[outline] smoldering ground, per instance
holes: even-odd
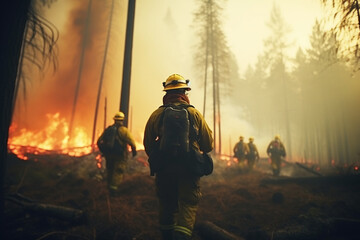
[[[28,239],[160,239],[157,222],[157,212],[158,204],[154,186],[154,178],[149,176],[149,170],[146,164],[147,158],[142,150],[135,159],[129,159],[128,171],[120,188],[121,195],[111,198],[107,191],[105,178],[106,174],[103,168],[97,168],[94,154],[76,158],[65,155],[55,155],[33,156],[27,161],[20,160],[11,154],[6,179],[6,195],[10,197],[20,193],[24,198],[20,202],[6,201],[6,228],[8,240]],[[327,176],[343,176],[335,181],[325,177],[321,178],[292,165],[284,166],[283,171],[293,173],[293,179],[306,177],[307,180],[285,182],[286,177],[273,178],[269,173],[270,167],[266,159],[261,160],[253,172],[240,171],[235,163],[229,166],[227,162],[215,158],[215,169],[212,175],[203,177],[201,183],[202,192],[193,239],[212,239],[203,229],[202,224],[209,222],[240,239],[355,239],[360,216],[358,176],[352,174],[352,179],[335,169],[328,169]],[[42,212],[33,207],[37,204],[54,205],[83,211],[86,217],[80,220],[75,218],[60,219],[57,215]]]

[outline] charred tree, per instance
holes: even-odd
[[[88,39],[89,33],[89,27],[90,21],[92,0],[89,0],[87,12],[87,15],[85,21],[85,25],[84,34],[81,47],[82,47],[80,58],[79,68],[77,80],[75,90],[74,98],[71,115],[70,117],[69,130],[69,142],[71,141],[72,133],[74,122],[75,115],[77,102],[79,91],[81,81],[82,77],[82,73],[85,55],[86,45]]]
[[[99,83],[97,97],[95,109],[94,118],[93,128],[91,144],[93,147],[94,141],[95,143],[96,126],[97,122],[98,110],[100,102],[100,98],[102,87],[102,86],[104,75],[106,64],[108,49],[110,37],[112,22],[113,13],[114,7],[114,0],[112,0],[111,10],[109,19],[109,23],[106,40],[104,54]]]
[[[4,224],[4,178],[6,170],[8,133],[12,118],[15,93],[16,86],[19,86],[20,56],[33,57],[29,60],[41,69],[46,61],[52,58],[54,47],[56,41],[55,32],[46,20],[37,15],[31,0],[12,0],[5,3],[1,9],[0,20],[0,28],[3,36],[0,41],[1,54],[0,55],[0,72],[1,76],[0,85],[0,110],[1,114],[0,121],[0,187],[0,238],[5,239],[3,228]],[[31,38],[27,39],[25,30],[27,23],[30,23],[32,30]],[[26,46],[29,46],[32,54],[21,53]],[[40,36],[42,46],[39,46],[40,42],[36,42],[37,36]],[[50,33],[45,30],[50,29]],[[43,1],[44,5],[47,2]]]
[[[1,113],[0,148],[0,157],[1,161],[0,170],[1,177],[0,214],[1,215],[0,224],[1,228],[4,226],[4,179],[6,168],[7,151],[8,131],[11,122],[12,116],[14,92],[18,73],[19,61],[25,28],[28,17],[27,15],[30,7],[30,0],[25,1],[17,0],[13,0],[11,1],[7,1],[6,7],[2,7],[0,16],[1,16],[0,24],[1,24],[2,35],[7,37],[2,37],[0,46],[1,50],[0,59],[1,64],[0,65],[1,81],[0,79]],[[4,231],[0,228],[0,231],[3,235]],[[4,239],[5,235],[0,238]]]
[[[123,75],[121,93],[120,106],[119,110],[123,112],[127,116],[124,121],[124,126],[128,126],[129,101],[130,95],[131,70],[132,57],[133,37],[134,24],[135,14],[135,6],[136,0],[128,0],[128,5],[127,26],[126,28],[125,51],[124,56]]]
[[[107,119],[106,115],[107,117],[107,99],[105,96],[104,111],[104,123],[103,130],[105,130],[107,125],[106,123]]]

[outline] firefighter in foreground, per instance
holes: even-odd
[[[254,138],[250,136],[248,146],[249,152],[247,156],[248,161],[248,165],[250,172],[253,169],[256,161],[259,160],[259,155],[257,147],[254,143]]]
[[[159,225],[163,240],[168,239],[190,239],[193,231],[199,201],[201,196],[200,187],[200,176],[194,172],[192,168],[195,162],[191,157],[191,152],[200,153],[198,152],[209,153],[213,148],[213,143],[212,132],[200,112],[191,105],[186,92],[192,90],[189,86],[189,80],[184,79],[180,74],[174,74],[169,76],[163,86],[166,93],[163,98],[163,105],[153,112],[147,122],[144,135],[144,144],[145,150],[149,158],[150,168],[151,172],[156,174],[155,179],[156,190],[159,201]],[[177,114],[176,118],[171,118]]]
[[[276,135],[274,139],[274,140],[271,141],[267,148],[267,153],[271,160],[271,165],[274,177],[275,176],[279,176],[281,169],[282,158],[286,157],[286,151],[283,143],[281,142],[280,137],[279,135]]]
[[[118,112],[113,116],[114,124],[106,128],[99,138],[97,142],[99,149],[103,154],[105,156],[108,188],[111,195],[118,195],[118,188],[121,183],[122,182],[127,165],[127,161],[129,153],[126,146],[130,145],[132,152],[133,157],[137,155],[135,141],[132,136],[128,129],[124,125],[124,120],[125,116],[123,112]]]
[[[233,150],[234,154],[234,155],[238,160],[238,162],[240,170],[244,170],[246,162],[246,157],[249,152],[249,150],[248,146],[244,141],[244,137],[242,136],[239,137],[239,142],[236,143]]]

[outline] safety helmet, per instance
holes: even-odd
[[[115,113],[115,114],[113,118],[115,120],[124,120],[125,116],[123,112],[119,112]]]
[[[244,140],[244,138],[245,137],[241,136],[240,135],[239,140]]]
[[[275,140],[280,140],[280,135],[275,135]]]
[[[186,79],[180,75],[178,74],[173,74],[169,76],[165,82],[163,82],[163,87],[164,87],[163,91],[178,89],[184,89],[188,91],[192,90],[191,89],[188,85],[190,81],[191,80]]]
[[[253,142],[254,141],[254,137],[249,137],[249,142]]]

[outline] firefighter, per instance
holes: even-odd
[[[286,151],[283,143],[281,142],[280,137],[279,135],[276,135],[272,141],[269,144],[267,148],[267,153],[271,160],[271,166],[273,173],[274,176],[280,176],[282,158],[286,157]]]
[[[254,143],[254,137],[250,137],[249,140],[248,146],[249,152],[247,156],[248,162],[248,166],[250,171],[254,168],[255,162],[259,160],[259,155],[257,147]]]
[[[248,146],[244,141],[244,137],[242,136],[239,137],[239,142],[236,143],[233,150],[234,154],[238,161],[238,163],[240,170],[244,170],[246,162],[246,157],[249,152],[249,150]]]
[[[132,152],[132,156],[135,157],[137,153],[135,141],[133,137],[128,128],[124,126],[124,122],[125,116],[123,112],[118,112],[113,116],[114,124],[106,128],[106,130],[102,133],[97,142],[100,150],[105,157],[106,164],[107,180],[108,188],[111,195],[114,196],[118,195],[118,188],[123,180],[124,174],[126,170],[129,153],[126,146],[130,145]]]
[[[184,164],[187,160],[185,156],[177,152],[170,156],[166,151],[163,157],[166,161],[159,162],[163,166],[155,174],[155,179],[156,191],[159,202],[159,226],[163,240],[172,239],[180,240],[181,239],[190,239],[193,231],[199,201],[201,196],[200,185],[200,177],[193,174]],[[196,130],[197,136],[194,138],[187,138],[188,146],[194,150],[207,153],[213,150],[213,143],[212,132],[200,112],[192,106],[187,108],[189,118],[193,119],[193,125]],[[164,130],[165,126],[163,117],[164,107],[160,107],[152,113],[146,124],[143,143],[147,154],[150,158],[153,153],[159,150],[162,136],[166,135]],[[163,84],[163,90],[166,93],[163,98],[163,102],[164,106],[169,104],[180,105],[189,105],[190,102],[186,92],[192,90],[189,86],[189,80],[187,80],[179,74],[171,74]]]

